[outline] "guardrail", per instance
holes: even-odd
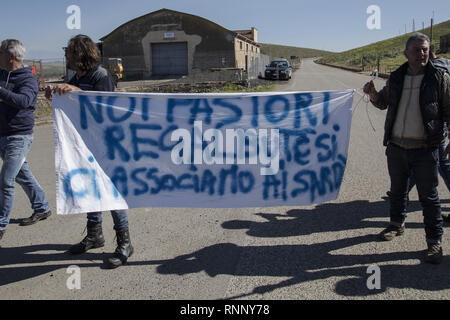
[[[312,60],[317,64],[319,64],[344,70],[354,72],[363,72],[363,70],[359,68],[354,68],[342,66],[336,65],[320,62],[317,60]],[[378,76],[380,78],[388,79],[390,75],[391,74],[382,73],[378,73],[377,77]]]

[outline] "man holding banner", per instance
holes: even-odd
[[[82,35],[77,35],[70,40],[66,50],[67,68],[77,71],[74,77],[70,80],[68,84],[63,84],[52,87],[47,87],[46,92],[46,97],[52,100],[52,93],[57,93],[63,95],[71,91],[78,91],[82,90],[91,91],[114,91],[115,86],[113,78],[106,69],[99,65],[100,59],[100,53],[97,46],[93,40],[86,36]],[[133,254],[134,249],[131,243],[129,231],[127,212],[124,210],[111,210],[111,212],[117,237],[117,247],[112,257],[105,260],[105,263],[108,268],[115,268],[126,263],[128,258]],[[69,253],[74,254],[81,254],[92,248],[104,247],[104,239],[102,231],[102,212],[91,212],[87,214],[87,235],[80,243],[73,246],[69,249]]]
[[[419,198],[423,208],[426,238],[428,248],[426,254],[425,261],[430,263],[439,264],[442,260],[442,253],[441,240],[443,232],[443,222],[440,203],[437,188],[438,182],[439,146],[445,137],[444,130],[444,123],[450,123],[450,76],[434,66],[429,59],[430,40],[425,34],[415,33],[407,40],[404,53],[408,61],[391,74],[386,85],[381,91],[377,92],[372,81],[366,83],[363,90],[369,95],[372,103],[380,109],[387,109],[384,140],[391,183],[391,188],[389,193],[390,205],[390,225],[380,233],[380,239],[388,241],[403,234],[405,229],[406,209],[409,177],[413,171],[415,177]]]

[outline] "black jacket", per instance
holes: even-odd
[[[424,126],[427,137],[426,144],[429,146],[438,146],[445,136],[444,131],[444,124],[448,119],[450,111],[444,108],[442,89],[444,85],[444,70],[437,68],[431,61],[426,65],[425,74],[420,89],[419,103]],[[390,140],[397,114],[399,104],[402,94],[405,76],[408,69],[408,63],[405,63],[391,74],[386,86],[380,93],[378,101],[375,105],[381,109],[387,108],[387,112],[385,124],[385,131],[383,143],[386,146]]]

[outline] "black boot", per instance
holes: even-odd
[[[104,247],[104,239],[102,231],[102,224],[88,221],[87,224],[87,235],[81,242],[77,244],[72,246],[69,250],[69,254],[80,254],[85,252],[90,249],[95,248]]]
[[[107,268],[112,269],[126,264],[127,260],[133,253],[134,249],[131,243],[129,231],[128,229],[123,229],[121,230],[116,230],[117,240],[117,247],[115,251],[111,257],[105,260],[105,264]]]

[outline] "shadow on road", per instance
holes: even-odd
[[[307,244],[238,246],[232,243],[220,243],[209,246],[197,251],[166,260],[134,261],[130,259],[126,268],[137,266],[158,265],[157,272],[161,274],[172,274],[181,275],[204,272],[210,276],[225,275],[255,277],[289,277],[279,283],[251,288],[245,293],[234,298],[267,293],[277,289],[321,279],[346,277],[342,280],[334,279],[336,293],[343,296],[368,296],[386,291],[388,288],[413,289],[432,291],[450,289],[449,257],[444,257],[443,264],[436,266],[423,263],[406,265],[401,261],[421,259],[426,245],[418,251],[363,254],[355,254],[355,248],[351,249],[352,254],[343,254],[336,251],[359,245],[378,242],[376,234],[365,234],[326,242]],[[266,221],[255,221],[235,220],[224,222],[221,226],[226,229],[247,229],[247,235],[257,238],[289,237],[307,235],[316,233],[373,228],[377,228],[377,232],[386,226],[388,207],[388,202],[353,201],[346,203],[319,205],[312,209],[303,209],[289,210],[286,214],[274,213],[256,213]],[[107,256],[101,253],[88,253],[75,257],[65,253],[70,246],[52,244],[10,248],[0,248],[0,286],[24,280],[70,266],[73,260],[86,260],[85,264],[76,264],[81,267],[102,267],[102,263],[92,263],[93,260],[101,260]],[[366,270],[370,264],[393,262],[381,266],[381,289],[369,290],[366,284],[369,275]],[[13,265],[20,264],[40,264],[50,261],[67,261],[67,264],[37,265],[18,267]],[[421,212],[419,203],[412,201],[408,207],[412,210]],[[406,228],[423,228],[422,223],[407,223]],[[377,218],[384,219],[377,222]],[[137,251],[140,244],[136,244]]]
[[[346,203],[317,205],[314,209],[298,209],[290,210],[285,214],[259,213],[255,214],[267,220],[261,222],[238,220],[234,220],[228,221],[222,224],[223,228],[228,229],[248,229],[247,234],[254,237],[285,237],[307,235],[315,233],[341,231],[368,228],[375,228],[384,229],[387,225],[389,210],[389,205],[387,197],[382,197],[383,201],[374,202],[370,202],[366,200],[359,200]],[[419,201],[411,201],[408,206],[408,211],[413,212],[417,211],[421,214],[421,207]],[[423,223],[406,222],[406,228],[424,228]],[[382,221],[369,221],[376,218],[387,218]]]
[[[82,260],[90,261],[95,260],[102,260],[106,254],[94,253],[87,253],[75,256],[68,254],[67,251],[71,245],[55,244],[46,244],[44,245],[35,245],[19,247],[9,247],[11,248],[0,247],[0,286],[28,279],[61,269],[65,269],[75,263],[72,262],[76,259],[77,261]],[[41,264],[45,262],[60,262],[67,261],[67,264],[45,265],[35,265],[19,267],[13,265],[22,264]],[[102,266],[102,263],[95,264],[90,262],[85,264],[76,263],[78,267],[85,267]],[[13,267],[2,267],[11,265]]]
[[[378,242],[377,233],[321,243],[290,245],[249,246],[244,247],[229,243],[220,243],[167,261],[158,266],[157,271],[163,274],[174,274],[181,275],[203,271],[212,277],[222,274],[237,276],[247,276],[290,277],[276,284],[257,287],[245,294],[229,298],[238,298],[256,294],[262,294],[292,285],[336,277],[352,277],[338,282],[334,292],[343,296],[366,296],[383,292],[390,288],[404,288],[435,291],[435,290],[450,289],[450,274],[448,270],[449,257],[445,257],[443,263],[438,266],[421,263],[417,265],[402,265],[402,260],[422,259],[425,250],[409,252],[398,252],[379,254],[338,254],[333,252],[367,243]],[[289,211],[285,214],[275,214],[257,213],[267,221],[254,221],[234,220],[223,223],[222,226],[227,229],[248,229],[247,234],[254,237],[288,237],[306,235],[317,233],[368,228],[379,228],[378,232],[386,226],[386,221],[370,221],[375,218],[386,218],[389,206],[385,199],[378,202],[358,201],[336,204],[323,204],[309,210],[298,209]],[[368,266],[390,261],[395,263],[381,266],[381,289],[368,290],[367,281],[371,274],[367,273]],[[421,210],[420,204],[413,200],[409,205],[410,211]],[[406,228],[424,228],[421,223],[407,223]]]
[[[181,275],[203,271],[212,277],[223,274],[235,276],[274,277],[290,277],[288,279],[272,285],[259,286],[245,294],[229,298],[239,298],[255,294],[263,294],[278,289],[297,284],[336,277],[352,277],[338,282],[335,288],[336,293],[345,296],[366,296],[383,292],[390,287],[429,290],[435,290],[450,289],[450,278],[447,264],[449,259],[445,259],[442,265],[436,266],[426,264],[412,265],[385,265],[381,267],[381,289],[369,290],[366,283],[371,274],[367,274],[368,266],[383,262],[416,259],[422,255],[421,251],[363,255],[333,254],[331,251],[368,242],[376,241],[376,236],[369,235],[324,243],[308,245],[249,246],[243,247],[228,243],[217,244],[186,255],[183,255],[167,261],[158,266],[157,271],[162,274],[174,274]],[[236,268],[239,261],[244,264]]]

